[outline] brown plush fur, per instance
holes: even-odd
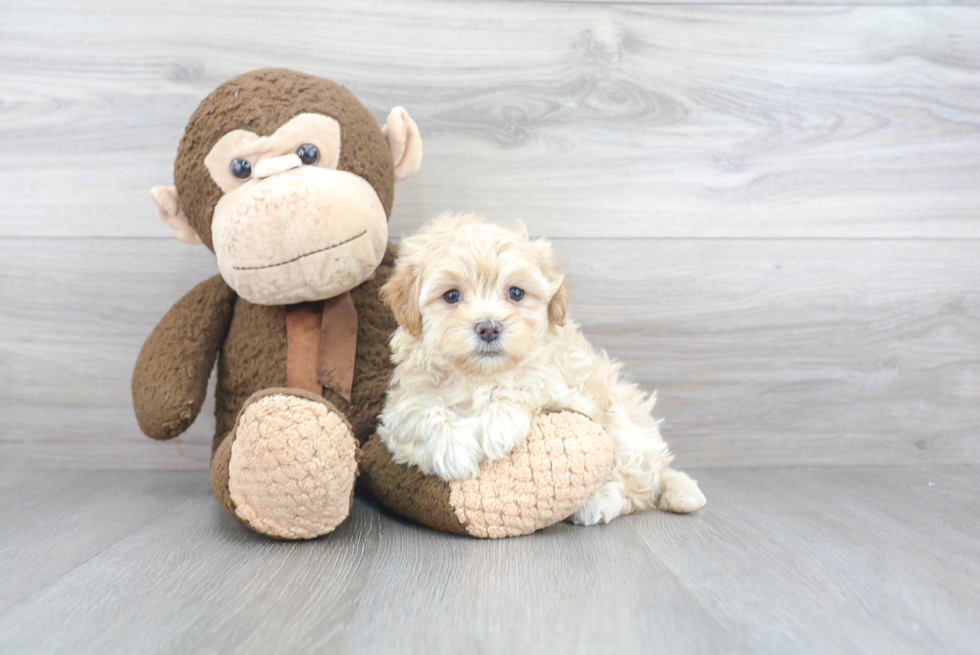
[[[178,436],[193,422],[200,410],[216,354],[219,360],[216,394],[216,431],[213,443],[212,486],[220,505],[240,522],[228,491],[228,466],[232,440],[227,438],[247,400],[259,392],[286,386],[286,333],[284,308],[254,305],[237,297],[218,275],[195,287],[170,310],[145,343],[137,362],[133,380],[134,407],[141,429],[152,438],[166,439]],[[364,443],[374,430],[392,368],[386,339],[396,326],[393,316],[379,298],[379,288],[389,279],[395,256],[394,246],[390,246],[374,279],[363,283],[350,292],[358,313],[358,337],[351,403],[326,390],[322,399],[345,416],[359,442]],[[306,396],[305,391],[289,390],[294,395]]]
[[[156,439],[174,438],[186,430],[198,415],[205,396],[210,373],[217,356],[216,431],[213,443],[212,482],[218,502],[238,521],[228,482],[233,430],[238,416],[248,401],[287,384],[287,338],[285,306],[259,306],[240,298],[219,275],[198,285],[173,306],[146,341],[137,361],[132,384],[134,407],[142,431]],[[206,169],[204,159],[215,143],[232,129],[246,129],[266,137],[299,113],[319,113],[336,119],[341,128],[341,148],[338,168],[363,177],[375,190],[389,218],[393,199],[394,173],[391,151],[378,123],[350,92],[334,82],[289,70],[267,69],[244,74],[223,84],[201,103],[189,122],[180,145],[175,166],[175,180],[181,204],[189,222],[207,246],[213,249],[211,233],[212,211],[223,194]],[[349,424],[356,438],[363,442],[373,431],[392,369],[387,342],[397,323],[378,293],[390,275],[396,253],[390,246],[374,276],[350,291],[359,321],[350,402],[329,390],[314,398],[336,410]],[[313,399],[314,395],[298,390],[287,390],[289,394]]]
[[[139,425],[143,432],[154,439],[170,439],[184,432],[196,419],[205,398],[209,376],[234,308],[236,295],[218,275],[199,284],[172,307],[147,339],[137,361],[132,384],[133,400]]]
[[[200,284],[174,305],[147,340],[138,358],[133,380],[134,406],[141,429],[149,436],[158,439],[170,439],[185,431],[198,414],[204,399],[211,368],[218,355],[218,379],[216,393],[216,429],[214,449],[231,429],[240,410],[249,396],[263,389],[286,386],[286,333],[284,308],[255,305],[237,297],[218,275]],[[375,277],[352,290],[351,295],[358,313],[358,335],[351,403],[328,390],[323,394],[349,421],[358,440],[363,443],[372,433],[383,404],[385,392],[392,369],[387,341],[396,324],[393,316],[380,300],[379,289],[390,275],[395,255],[394,247],[390,246]]]
[[[251,395],[263,389],[286,386],[286,325],[284,308],[255,305],[238,298],[219,357],[216,397],[216,420],[215,447],[232,428],[242,406]],[[325,391],[324,398],[332,403],[349,421],[356,436],[361,444],[371,435],[382,407],[386,388],[392,369],[387,341],[396,324],[392,315],[379,299],[379,288],[390,277],[395,255],[394,247],[390,246],[373,280],[366,281],[350,292],[358,313],[358,333],[352,401],[348,402],[330,390]]]
[[[230,516],[243,525],[249,527],[246,521],[240,518],[236,512],[229,488],[229,464],[231,459],[233,439],[226,439],[214,442],[217,446],[212,454],[211,467],[211,483],[213,492],[220,505]]]
[[[435,476],[425,476],[418,468],[395,464],[391,454],[376,435],[363,444],[360,468],[361,479],[380,501],[394,512],[432,528],[461,535],[470,535],[465,526],[460,522],[450,502],[451,485]]]
[[[378,194],[386,214],[390,217],[394,193],[394,171],[389,148],[374,118],[348,89],[329,80],[285,69],[264,69],[247,73],[223,83],[202,102],[192,116],[179,146],[174,172],[174,178],[182,206],[190,224],[208,247],[213,249],[211,231],[212,211],[223,193],[210,176],[204,164],[205,157],[220,137],[233,129],[245,129],[262,136],[271,135],[280,126],[301,112],[320,113],[336,119],[341,127],[342,139],[338,169],[356,174],[368,181]]]

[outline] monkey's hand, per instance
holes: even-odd
[[[170,439],[184,432],[196,418],[201,409],[216,356],[230,323],[236,295],[218,275],[197,285],[171,308],[146,340],[137,360],[132,382],[133,401],[138,423],[145,434],[155,439]]]

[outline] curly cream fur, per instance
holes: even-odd
[[[593,497],[572,518],[583,525],[606,522],[620,515],[657,506],[668,511],[691,512],[706,503],[694,479],[669,468],[672,457],[651,414],[655,399],[621,377],[619,364],[592,348],[566,313],[567,288],[546,240],[530,240],[523,225],[506,227],[490,223],[477,216],[444,214],[402,244],[394,272],[382,291],[401,325],[391,339],[395,368],[378,432],[398,463],[417,465],[423,472],[449,480],[476,477],[481,462],[501,459],[526,438],[533,418],[545,411],[571,409],[598,421],[612,438],[615,457],[611,474]],[[476,324],[490,319],[502,327],[498,339],[486,344],[475,332]],[[449,304],[443,294],[454,289],[460,292],[461,301]],[[525,292],[518,302],[507,296],[513,286]]]

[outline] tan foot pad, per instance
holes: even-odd
[[[605,433],[598,424],[579,414],[565,412],[545,415],[536,422],[527,440],[518,446],[509,457],[482,466],[479,478],[450,482],[450,503],[460,521],[472,536],[490,538],[524,535],[554,524],[568,517],[592,496],[609,474],[612,464],[611,446]]]
[[[309,539],[331,532],[348,516],[357,473],[356,442],[348,425],[341,416],[323,403],[288,394],[277,394],[261,397],[246,407],[239,418],[231,448],[228,487],[237,515],[253,529],[263,534],[286,539]]]

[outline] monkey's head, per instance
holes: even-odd
[[[159,213],[179,240],[206,245],[215,252],[221,277],[243,298],[257,304],[276,305],[329,298],[354,288],[370,276],[380,263],[386,248],[394,184],[419,170],[422,147],[417,126],[401,106],[392,110],[384,127],[379,127],[365,107],[345,88],[328,80],[284,69],[265,69],[247,73],[222,84],[202,102],[192,116],[177,151],[173,187],[155,187],[150,191]]]

